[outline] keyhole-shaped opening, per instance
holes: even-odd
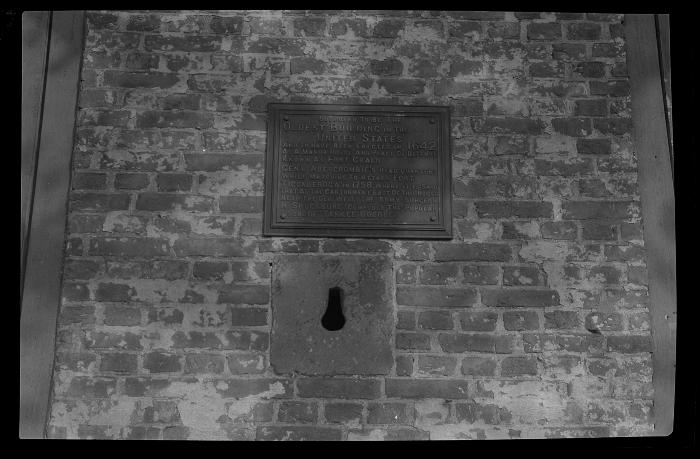
[[[334,287],[329,289],[327,308],[321,320],[321,324],[326,330],[335,331],[342,329],[346,320],[343,314],[342,306],[343,296],[343,290],[339,287]]]

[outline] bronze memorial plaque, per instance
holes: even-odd
[[[447,239],[452,238],[451,203],[451,168],[449,107],[430,106],[303,104],[270,103],[268,109],[267,141],[263,235],[270,236],[356,237],[391,238]]]

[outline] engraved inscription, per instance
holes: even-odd
[[[449,151],[449,121],[447,109],[442,107],[362,106],[342,106],[344,110],[315,105],[306,107],[302,104],[271,104],[271,126],[268,132],[268,159],[266,177],[265,234],[354,235],[386,234],[401,237],[428,237],[447,238],[451,237]],[[285,233],[284,228],[294,228],[302,231]]]
[[[437,128],[424,117],[398,116],[367,116],[310,114],[294,116],[281,124],[279,192],[278,213],[289,221],[301,216],[307,219],[385,219],[400,223],[415,223],[435,221],[440,203],[440,193],[437,171]]]

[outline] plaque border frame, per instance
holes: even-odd
[[[296,103],[276,103],[268,103],[268,109],[264,183],[263,218],[262,235],[266,237],[376,238],[391,239],[425,239],[448,240],[453,238],[452,225],[452,152],[450,134],[450,106],[422,105],[339,104]],[[377,112],[382,113],[392,112],[418,114],[435,116],[438,124],[438,174],[440,185],[441,207],[437,223],[417,224],[406,224],[386,223],[369,226],[365,224],[349,224],[336,228],[314,224],[305,224],[282,222],[274,216],[273,198],[276,194],[276,179],[275,172],[279,172],[277,155],[280,139],[279,130],[283,114],[306,111],[325,112],[332,114],[342,111],[364,115]]]

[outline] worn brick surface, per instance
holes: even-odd
[[[645,435],[652,431],[651,404],[653,398],[648,283],[630,108],[623,17],[617,14],[465,11],[329,10],[167,11],[88,11],[71,178],[62,297],[58,324],[51,413],[47,430],[51,438],[111,438],[183,440],[395,440],[613,436]],[[444,241],[261,237],[267,102],[371,103],[451,106],[454,240]],[[389,287],[367,286],[355,312],[359,321],[384,304],[381,353],[364,327],[356,328],[357,340],[344,341],[326,330],[325,341],[313,341],[321,318],[311,313],[302,320],[312,346],[286,360],[317,363],[295,374],[275,359],[275,259],[280,255],[294,259],[382,257],[388,261],[379,276]],[[308,273],[299,291],[313,291],[322,273]],[[352,363],[379,357],[380,364],[370,368]],[[323,304],[295,305],[301,310],[323,310]],[[322,351],[329,348],[342,351],[342,361]]]

